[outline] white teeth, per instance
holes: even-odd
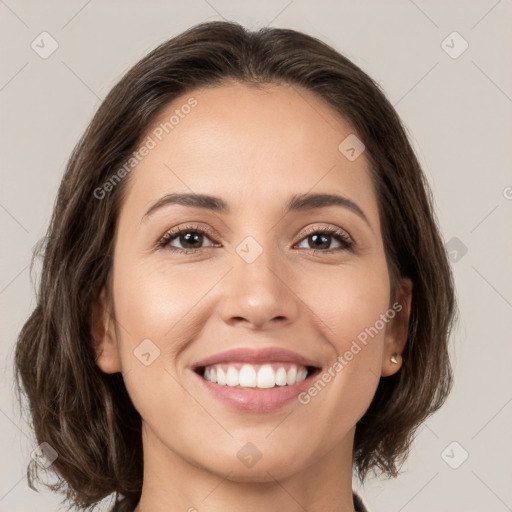
[[[292,367],[288,370],[287,377],[287,384],[289,385],[293,385],[296,381],[297,371],[296,367]]]
[[[217,383],[220,385],[226,385],[226,379],[224,371],[223,372],[222,368],[218,367],[216,370],[217,378]]]
[[[239,385],[239,373],[234,367],[230,366],[227,371],[226,376],[226,384],[229,386],[233,387]]]
[[[270,365],[263,365],[259,370],[257,376],[257,388],[271,388],[275,386],[275,373]]]
[[[307,370],[304,368],[302,368],[298,373],[296,378],[296,382],[300,382],[304,380],[307,376]]]
[[[237,365],[233,364],[222,365],[216,364],[205,369],[203,376],[206,380],[222,385],[226,385],[230,387],[255,388],[267,389],[278,386],[293,385],[302,381],[307,377],[307,368],[292,364],[288,364],[288,371],[284,366],[276,367],[276,365],[266,364],[254,366],[250,364]]]
[[[239,385],[243,387],[256,387],[257,383],[257,377],[255,369],[252,365],[245,364],[241,369],[239,375]]]
[[[275,381],[276,385],[281,386],[282,386],[286,385],[287,381],[287,374],[286,370],[282,367],[280,368],[279,368],[275,375]]]

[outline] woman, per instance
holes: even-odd
[[[62,182],[47,237],[37,306],[20,333],[16,351],[16,368],[20,391],[26,392],[41,457],[60,477],[70,503],[86,509],[115,492],[118,511],[367,510],[352,489],[353,469],[362,482],[371,470],[396,477],[418,426],[444,403],[453,382],[447,344],[455,310],[453,279],[435,219],[430,190],[396,113],[373,80],[340,53],[314,38],[285,28],[249,32],[234,22],[211,22],[198,25],[159,46],[127,72],[104,101],[72,155]],[[30,482],[37,477],[38,462],[31,462]]]

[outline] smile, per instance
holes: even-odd
[[[223,386],[236,387],[240,389],[249,388],[267,389],[281,386],[291,386],[304,380],[308,375],[314,371],[314,367],[306,367],[291,363],[273,363],[257,364],[239,363],[217,364],[199,368],[198,372],[207,381]]]
[[[254,349],[240,348],[214,355],[196,363],[192,367],[193,373],[200,382],[200,393],[206,392],[206,397],[215,399],[232,409],[245,412],[262,413],[277,410],[292,402],[297,396],[311,385],[313,379],[321,370],[320,363],[288,350],[277,348]]]

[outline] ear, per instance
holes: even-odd
[[[114,326],[114,322],[112,318],[110,305],[107,299],[105,287],[101,292],[98,298],[93,301],[91,311],[91,334],[96,356],[96,363],[103,372],[111,374],[121,371],[121,364],[119,356],[118,347]]]
[[[406,345],[407,339],[412,299],[412,294],[413,282],[408,278],[402,278],[398,284],[394,302],[391,308],[395,312],[395,316],[389,322],[386,328],[386,332],[384,342],[382,369],[381,376],[389,376],[395,374],[401,367],[402,363],[402,359],[401,355]],[[391,361],[394,354],[399,354],[395,357],[396,362]]]

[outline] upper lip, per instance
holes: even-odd
[[[192,366],[194,369],[220,363],[235,362],[260,363],[269,362],[289,362],[306,367],[311,366],[317,368],[322,367],[319,363],[309,359],[297,353],[286,349],[269,347],[270,348],[260,348],[256,349],[246,348],[231,349],[211,356],[193,364]]]

